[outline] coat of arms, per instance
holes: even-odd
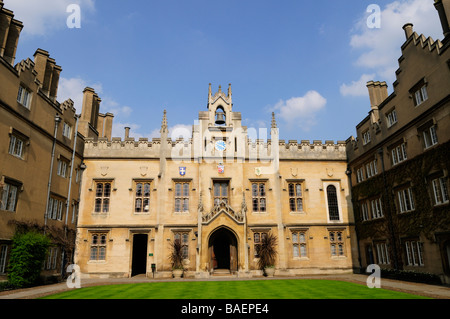
[[[185,176],[186,172],[186,167],[179,167],[179,172],[180,176]]]
[[[219,174],[223,174],[224,172],[224,165],[222,164],[220,164],[216,167],[218,167],[218,172]]]

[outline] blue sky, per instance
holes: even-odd
[[[123,126],[131,126],[131,137],[157,137],[164,109],[167,110],[169,127],[179,126],[189,128],[198,117],[198,112],[205,110],[209,83],[215,93],[221,84],[224,91],[232,83],[234,110],[242,113],[243,124],[253,128],[270,127],[271,112],[276,112],[281,139],[314,140],[344,140],[355,134],[355,127],[368,113],[370,106],[365,83],[369,80],[387,81],[391,92],[401,46],[405,39],[402,27],[406,22],[412,22],[417,33],[437,39],[443,38],[438,16],[431,0],[388,0],[378,1],[344,0],[306,1],[232,0],[228,1],[186,0],[147,1],[141,0],[122,1],[114,0],[4,0],[5,7],[14,10],[16,19],[23,21],[25,26],[20,39],[16,62],[32,56],[37,48],[46,49],[63,69],[58,98],[60,102],[72,97],[79,114],[81,110],[81,94],[85,86],[94,87],[102,99],[101,112],[115,113],[113,136],[123,137]],[[72,3],[79,4],[81,11],[81,29],[71,29],[66,26],[67,6]],[[366,10],[371,3],[380,6],[381,28],[369,28],[366,22],[369,15]]]

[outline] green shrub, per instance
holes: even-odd
[[[429,273],[412,271],[410,270],[401,270],[385,269],[381,269],[381,276],[384,278],[394,279],[413,282],[432,284],[436,284],[438,285],[443,283],[438,275]]]
[[[41,270],[50,244],[50,240],[47,236],[34,232],[29,232],[25,233],[17,233],[13,238],[12,248],[9,262],[8,273],[8,280],[11,285],[18,288],[33,285],[39,279]]]

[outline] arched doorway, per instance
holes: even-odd
[[[208,246],[209,250],[210,262],[210,269],[213,271],[217,269],[228,269],[233,272],[238,270],[237,239],[233,232],[223,227],[216,230],[212,233],[210,237]]]

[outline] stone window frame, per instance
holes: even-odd
[[[133,191],[133,213],[136,214],[150,214],[150,208],[152,187],[153,179],[139,179],[135,178],[137,179],[133,179],[133,183],[132,188],[129,189]],[[137,202],[140,198],[141,202],[141,210],[137,212]],[[142,191],[141,195],[138,194],[138,184],[142,184]],[[147,211],[145,211],[145,200],[148,200],[147,204],[149,207]],[[149,194],[145,193],[145,185],[147,185],[148,183],[148,193]]]

